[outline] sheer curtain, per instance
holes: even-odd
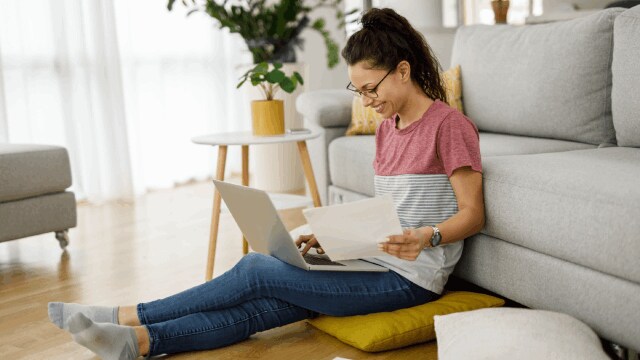
[[[119,0],[84,1],[80,0],[0,0],[0,142],[60,144],[70,151],[74,189],[78,197],[95,203],[115,199],[130,199],[152,188],[163,188],[194,179],[203,179],[212,174],[215,160],[213,148],[191,144],[190,137],[212,132],[250,129],[250,121],[242,98],[235,88],[239,64],[251,63],[251,59],[240,38],[217,29],[212,19],[201,13],[185,18],[186,11],[177,4],[173,12],[166,11],[166,1],[142,0],[131,1]],[[229,171],[234,171],[236,153],[229,153]]]

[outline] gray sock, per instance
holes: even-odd
[[[82,313],[94,322],[118,324],[118,313],[119,307],[90,306],[72,303],[50,302],[48,305],[48,312],[50,320],[57,326],[62,329],[66,329],[67,322],[71,317],[77,313]]]
[[[105,360],[131,360],[136,359],[139,355],[138,341],[133,327],[117,325],[108,323],[96,323],[81,313],[77,313],[68,320],[68,328],[73,337],[74,341],[90,350]]]

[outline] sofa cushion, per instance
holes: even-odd
[[[17,144],[0,144],[0,202],[15,200],[49,193],[60,192],[71,186],[71,173],[69,159],[66,149],[58,146]]]
[[[549,255],[625,279],[640,283],[640,267],[632,266],[640,256],[640,244],[637,240],[640,233],[640,189],[640,149],[612,147],[603,149],[583,150],[543,154],[490,157],[483,158],[486,225],[482,233]]]
[[[441,77],[445,89],[446,97],[446,101],[449,106],[457,110],[462,113],[464,113],[464,108],[462,98],[462,90],[461,73],[460,64],[452,67],[446,71],[442,73]]]
[[[483,157],[490,156],[507,155],[530,154],[545,153],[597,148],[595,145],[569,141],[561,140],[530,137],[482,132],[480,132],[480,144],[481,154]]]
[[[329,163],[331,183],[336,186],[366,195],[371,196],[375,196],[374,185],[374,174],[373,163],[375,156],[375,135],[363,135],[365,136],[347,137],[340,137],[331,142],[329,146]]]
[[[527,26],[494,26],[480,25],[461,27],[457,32],[453,49],[452,64],[461,64],[465,112],[476,124],[481,131],[567,140],[592,144],[615,143],[615,136],[611,115],[611,57],[614,19],[623,9],[608,9],[593,15],[564,22]]]
[[[352,113],[351,122],[345,134],[346,136],[359,135],[373,135],[380,124],[383,120],[382,115],[377,113],[374,108],[368,106],[364,106],[360,97],[354,95],[352,105]]]
[[[612,107],[613,121],[616,131],[616,136],[619,146],[627,146],[640,147],[640,102],[637,95],[640,91],[640,5],[622,13],[616,20],[614,27],[614,41],[612,71],[613,82],[612,93]]]
[[[0,242],[41,234],[52,231],[59,231],[69,229],[75,227],[77,222],[76,213],[76,200],[73,192],[58,192],[36,197],[27,198],[23,200],[0,203]]]

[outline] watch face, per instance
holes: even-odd
[[[437,233],[435,233],[431,240],[431,245],[433,246],[438,246],[441,240],[441,235],[438,231]]]

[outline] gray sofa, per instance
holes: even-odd
[[[629,10],[609,9],[583,18],[550,24],[523,26],[469,26],[458,29],[453,48],[452,65],[461,64],[465,112],[478,125],[483,165],[483,182],[486,208],[486,226],[479,234],[465,240],[463,256],[454,273],[458,277],[529,307],[564,312],[584,321],[604,338],[635,350],[640,350],[640,158],[640,6]],[[373,174],[374,136],[344,137],[350,118],[351,94],[345,90],[323,90],[300,95],[296,107],[305,117],[305,126],[324,130],[323,138],[309,145],[317,181],[321,189],[324,204],[334,204],[374,196]]]
[[[63,249],[69,244],[68,229],[76,227],[76,205],[74,193],[65,190],[71,186],[71,172],[67,150],[59,146],[41,145],[13,144],[0,143],[0,242],[12,240],[54,231],[60,245]]]

